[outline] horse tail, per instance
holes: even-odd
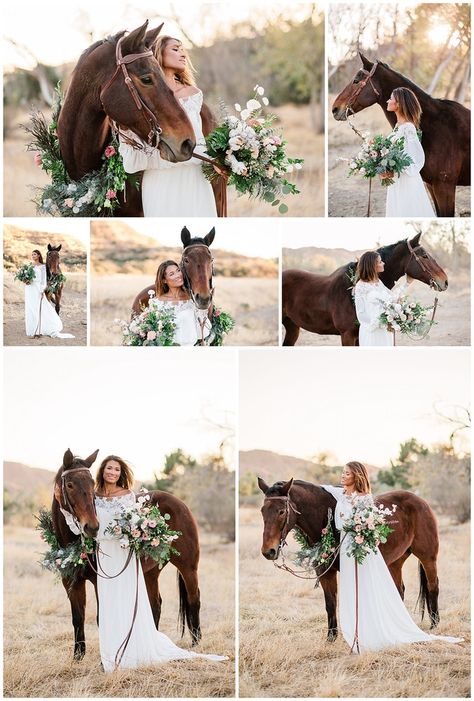
[[[185,625],[187,624],[189,630],[192,629],[190,610],[187,592],[184,580],[179,570],[177,573],[177,577],[179,593],[179,601],[178,624],[181,628],[181,637],[183,637],[185,632]]]
[[[424,618],[425,608],[428,604],[428,593],[429,595],[428,585],[426,573],[420,560],[418,564],[419,574],[419,590],[418,597],[416,603],[415,608],[419,608],[421,616],[421,621]]]

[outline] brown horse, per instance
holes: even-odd
[[[181,232],[181,240],[183,244],[183,251],[180,266],[184,281],[184,288],[189,294],[197,308],[208,311],[209,319],[212,315],[213,286],[213,258],[209,249],[215,237],[215,228],[213,227],[205,237],[192,237],[188,229],[184,227]],[[149,292],[153,292],[158,296],[157,281],[153,285],[149,285],[138,293],[132,305],[132,318],[145,309],[148,305],[150,298]]]
[[[193,516],[187,506],[180,500],[169,493],[160,491],[151,491],[150,495],[152,504],[159,505],[161,512],[170,514],[169,526],[182,534],[175,542],[179,555],[172,555],[170,562],[178,569],[178,582],[180,602],[179,609],[179,618],[183,636],[186,623],[194,645],[201,639],[200,616],[200,595],[198,579],[199,545],[197,525]],[[52,508],[53,529],[60,545],[65,546],[80,538],[70,530],[59,507],[72,513],[80,527],[87,536],[96,537],[99,527],[94,500],[94,481],[89,469],[97,457],[98,450],[85,459],[76,458],[69,449],[64,453],[63,464],[56,475],[55,482],[60,491],[60,502],[53,497]],[[74,657],[78,660],[83,659],[86,649],[84,627],[86,596],[86,580],[91,581],[95,589],[97,605],[97,623],[98,619],[97,574],[89,564],[79,570],[73,578],[63,578],[62,582],[70,601],[74,631]],[[162,603],[158,579],[161,571],[154,560],[146,557],[141,563],[155,624],[158,630]]]
[[[282,272],[282,322],[286,330],[283,346],[294,346],[302,328],[313,333],[335,335],[340,335],[342,346],[351,346],[358,345],[359,328],[352,293],[352,282],[356,268],[356,262],[351,262],[339,268],[329,275],[320,275],[301,270],[289,269]],[[392,289],[396,281],[405,274],[426,284],[438,291],[446,290],[448,285],[447,275],[431,255],[420,244],[421,233],[412,238],[394,243],[377,249],[385,265],[384,271],[380,274],[380,278],[387,288]]]
[[[420,586],[418,599],[423,619],[425,605],[428,611],[432,628],[439,623],[438,599],[439,585],[437,573],[437,561],[439,541],[436,517],[427,502],[408,491],[392,491],[374,498],[376,503],[389,507],[393,504],[397,504],[396,519],[392,524],[393,530],[386,543],[379,547],[402,599],[405,591],[402,575],[402,566],[411,554],[418,558]],[[304,533],[311,545],[321,540],[322,530],[327,525],[328,509],[335,510],[336,499],[321,487],[304,481],[291,479],[287,482],[276,482],[271,488],[259,477],[258,484],[265,497],[261,511],[264,523],[263,539],[261,552],[268,560],[276,560],[287,534],[296,526]],[[339,568],[339,556],[328,571],[321,576],[320,582],[324,593],[328,622],[328,640],[332,642],[337,636],[337,572]],[[339,540],[339,534],[332,521],[335,538]]]
[[[47,284],[51,283],[54,279],[54,277],[61,274],[59,259],[60,259],[59,252],[62,248],[61,244],[55,247],[48,243],[48,251],[46,257],[46,262]],[[63,283],[55,286],[54,292],[47,292],[46,295],[49,301],[50,301],[54,304],[56,312],[59,316],[60,310],[60,305],[63,289]]]
[[[421,175],[429,190],[435,204],[437,215],[441,217],[455,217],[455,191],[457,185],[470,185],[470,135],[471,131],[470,110],[455,101],[433,98],[410,80],[380,61],[371,62],[363,54],[359,52],[363,67],[358,71],[353,79],[334,100],[332,111],[335,120],[345,121],[348,115],[356,113],[376,103],[380,105],[393,129],[396,122],[396,113],[387,111],[387,102],[393,90],[399,87],[406,87],[413,91],[421,104],[422,114],[420,126],[425,157],[425,165],[421,171]]]

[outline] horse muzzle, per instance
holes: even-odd
[[[347,108],[339,107],[333,107],[332,110],[332,114],[335,120],[340,121],[346,121],[347,119]]]
[[[202,295],[198,293],[194,293],[194,301],[199,310],[207,310],[209,307],[212,301],[212,295]]]
[[[437,291],[441,292],[447,290],[448,286],[448,280],[439,279],[437,280],[433,280],[433,285]]]
[[[89,537],[94,538],[97,536],[99,529],[99,523],[98,522],[91,524],[87,523],[83,525],[83,529],[85,534]]]
[[[189,139],[185,139],[180,143],[175,143],[173,139],[161,135],[159,143],[160,154],[163,159],[174,163],[186,161],[190,159],[195,148],[195,142]]]
[[[261,550],[262,554],[267,560],[271,560],[272,561],[278,559],[278,549],[272,548],[265,550],[262,548]]]

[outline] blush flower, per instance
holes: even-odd
[[[110,158],[116,154],[116,150],[115,150],[114,146],[110,145],[105,149],[104,154],[106,158]]]

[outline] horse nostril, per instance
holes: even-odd
[[[332,111],[333,116],[335,116],[338,112],[338,108],[333,106]]]
[[[195,147],[195,143],[191,140],[187,139],[181,143],[181,154],[185,157],[190,158],[193,152]]]

